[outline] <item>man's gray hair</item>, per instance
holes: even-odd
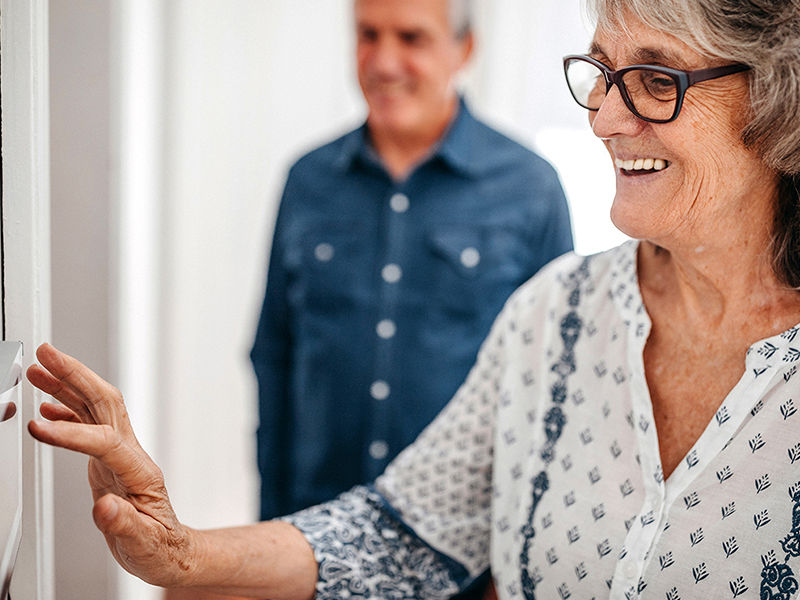
[[[447,0],[450,24],[456,38],[460,40],[473,32],[473,0]],[[358,0],[353,0],[354,5]]]
[[[449,0],[449,4],[450,20],[452,28],[457,38],[460,40],[472,32],[472,18],[473,0]]]

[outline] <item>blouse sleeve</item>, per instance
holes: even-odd
[[[464,589],[489,566],[494,409],[502,399],[498,397],[504,360],[501,315],[483,346],[467,379],[447,406],[410,447],[402,452],[372,486],[355,488],[332,501],[284,518],[301,530],[312,545],[319,565],[317,599],[351,598],[390,599],[445,599]]]

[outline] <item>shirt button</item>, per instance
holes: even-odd
[[[369,453],[372,458],[376,460],[381,460],[385,458],[388,454],[388,445],[385,441],[381,440],[376,440],[371,443],[369,447]]]
[[[376,331],[379,337],[383,339],[387,339],[391,338],[395,335],[396,331],[396,325],[392,320],[388,319],[384,319],[377,324]]]
[[[481,257],[479,252],[476,248],[472,247],[468,247],[461,251],[460,258],[461,262],[464,267],[468,268],[472,268],[476,267],[479,263]]]
[[[334,254],[334,249],[332,245],[328,243],[320,243],[315,247],[314,252],[315,257],[318,261],[323,262],[329,262],[333,258]]]
[[[624,573],[625,577],[629,579],[633,579],[637,575],[638,571],[637,565],[631,561],[625,565],[624,569]]]
[[[396,193],[391,197],[390,201],[390,205],[393,211],[397,213],[403,213],[407,211],[409,207],[410,203],[409,198],[404,194],[400,193]]]
[[[382,270],[382,277],[386,283],[396,283],[401,279],[402,275],[402,269],[396,264],[391,263],[384,266]]]
[[[389,396],[390,392],[390,386],[385,381],[381,380],[377,380],[372,383],[370,389],[370,393],[373,398],[377,400],[384,400]]]

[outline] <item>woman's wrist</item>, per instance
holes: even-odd
[[[306,600],[313,598],[317,576],[317,565],[313,553],[304,536],[293,526],[285,522],[273,521],[244,526],[211,530],[198,530],[181,525],[182,531],[175,538],[181,548],[168,575],[170,581],[160,581],[157,585],[174,588],[197,588],[216,593],[240,596],[269,597],[278,600]]]
[[[207,533],[178,523],[174,531],[174,537],[167,542],[171,549],[170,554],[173,558],[170,562],[170,570],[164,575],[169,580],[156,583],[161,587],[172,588],[181,588],[204,587],[209,585],[209,577],[214,575],[208,565],[220,564],[213,559],[214,545],[209,541]]]

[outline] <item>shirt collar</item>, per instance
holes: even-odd
[[[458,113],[446,131],[433,155],[439,157],[452,168],[469,176],[479,175],[481,170],[485,165],[486,155],[476,155],[478,137],[478,123],[471,113],[462,96],[459,100]]]
[[[456,171],[472,176],[479,174],[485,159],[475,155],[477,131],[478,123],[469,110],[464,99],[460,96],[457,114],[440,139],[433,147],[430,155],[423,163],[439,158]],[[337,167],[343,170],[349,170],[357,160],[365,164],[380,164],[379,158],[369,142],[367,122],[344,137],[340,153],[335,163]]]
[[[643,345],[650,332],[651,322],[644,305],[638,281],[637,257],[640,244],[639,240],[629,240],[616,249],[611,274],[612,285],[610,292],[619,312],[632,335],[640,339]],[[757,378],[770,369],[778,372],[788,370],[787,379],[795,374],[800,364],[800,323],[787,330],[756,342],[750,346],[746,353],[746,368]]]

